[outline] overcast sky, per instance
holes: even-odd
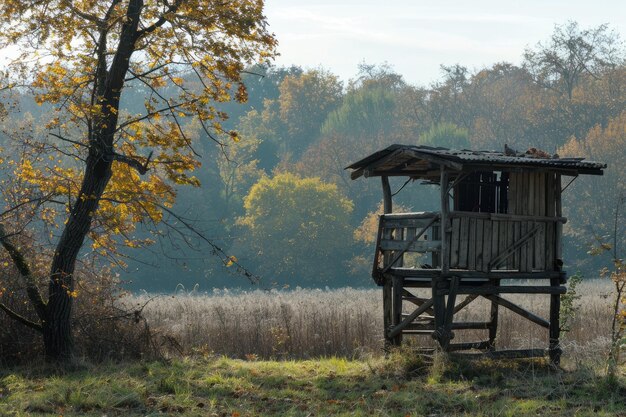
[[[271,30],[278,36],[280,56],[276,62],[281,65],[295,64],[308,68],[323,66],[346,80],[355,76],[359,62],[376,63],[387,62],[411,84],[426,85],[440,77],[440,64],[450,65],[457,63],[475,69],[503,61],[519,64],[524,49],[550,37],[555,25],[575,20],[583,27],[593,27],[607,22],[626,39],[626,0],[526,0],[522,1],[500,0],[359,0],[266,0],[266,12]]]

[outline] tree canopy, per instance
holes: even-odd
[[[343,282],[341,265],[349,260],[349,247],[345,244],[351,240],[350,215],[353,208],[352,202],[341,195],[336,186],[332,184],[324,183],[317,178],[300,178],[288,172],[271,178],[265,177],[252,186],[244,201],[245,215],[238,221],[252,237],[247,241],[254,255],[258,260],[261,271],[268,279],[282,284],[317,285],[321,284],[335,286]]]
[[[30,300],[37,314],[37,322],[30,322],[32,327],[42,331],[48,357],[65,359],[72,356],[71,315],[76,260],[86,237],[91,234],[94,249],[113,251],[116,241],[135,247],[140,243],[131,237],[135,223],[143,221],[159,224],[170,210],[176,194],[172,184],[198,185],[197,179],[188,173],[200,165],[184,119],[194,117],[208,137],[222,145],[223,137],[239,140],[236,132],[224,128],[222,123],[228,116],[214,106],[216,102],[246,101],[247,93],[241,75],[245,66],[264,62],[274,56],[276,41],[268,30],[261,0],[240,0],[229,2],[206,0],[166,0],[145,2],[141,0],[27,1],[9,0],[0,4],[0,47],[17,46],[20,54],[8,65],[18,84],[32,92],[38,104],[49,106],[51,116],[43,126],[47,135],[42,140],[19,138],[23,157],[15,163],[15,184],[23,188],[17,204],[35,205],[45,219],[58,226],[48,277],[48,297],[45,301],[30,278],[28,263],[8,238],[14,231],[0,233],[3,244],[27,282]],[[120,105],[123,95],[138,94],[144,98],[140,113],[126,112]],[[12,224],[16,231],[24,225]]]

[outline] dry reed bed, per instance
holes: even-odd
[[[359,289],[346,288],[334,290],[318,290],[302,289],[279,291],[267,291],[236,292],[216,289],[213,293],[181,292],[174,295],[157,296],[146,305],[144,312],[150,326],[184,354],[219,354],[234,357],[289,358],[304,358],[334,355],[352,357],[382,352],[382,298],[380,289]],[[589,280],[579,284],[577,291],[583,297],[576,302],[577,311],[572,323],[572,330],[562,339],[566,355],[575,360],[599,356],[605,352],[608,342],[611,313],[611,283],[604,280]],[[512,348],[547,347],[547,331],[501,307],[499,317],[498,346]],[[549,305],[549,295],[508,295],[507,298],[543,316],[547,316]],[[488,321],[489,305],[484,299],[478,299],[460,313],[458,317],[469,321]],[[458,332],[454,341],[477,341],[486,339],[486,331]],[[142,305],[154,296],[146,294],[129,298],[126,302]],[[422,337],[415,341],[423,345],[430,343],[428,338]]]

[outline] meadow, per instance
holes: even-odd
[[[155,416],[159,415],[240,417],[247,416],[538,416],[626,416],[626,368],[620,366],[617,378],[608,378],[604,373],[609,331],[611,289],[608,281],[590,280],[579,284],[573,312],[566,314],[572,329],[563,336],[563,368],[555,369],[545,360],[508,360],[470,359],[440,354],[429,356],[416,354],[411,345],[383,355],[381,299],[380,289],[296,290],[237,292],[222,290],[205,293],[179,291],[173,295],[133,295],[122,300],[127,307],[141,308],[152,335],[151,342],[159,349],[162,358],[126,361],[85,362],[62,368],[36,361],[17,367],[0,369],[0,416]],[[546,334],[503,309],[498,344],[502,347],[545,346]],[[509,297],[540,314],[547,312],[547,297]],[[475,318],[487,313],[488,303],[477,303],[463,313]]]
[[[223,355],[236,358],[255,357],[265,359],[303,359],[333,356],[352,358],[381,355],[383,351],[382,295],[380,289],[361,289],[346,288],[336,290],[304,289],[241,292],[215,289],[212,293],[187,292],[182,289],[173,295],[139,295],[124,300],[130,306],[145,306],[143,313],[151,330],[162,340],[161,345],[172,354],[187,355]],[[611,284],[609,280],[594,279],[581,282],[576,290],[580,298],[574,301],[574,314],[564,314],[562,319],[567,321],[571,330],[563,335],[562,341],[566,360],[602,362],[609,344],[611,309]],[[500,348],[534,348],[547,346],[547,331],[521,318],[509,310],[500,308],[497,343]],[[549,296],[521,294],[506,297],[540,315],[547,316],[549,305]],[[479,321],[488,318],[489,304],[478,298],[458,316],[471,321]],[[486,335],[486,331],[457,332],[456,341],[475,341]],[[423,337],[412,344],[430,345],[429,337]],[[404,339],[411,343],[411,336]]]

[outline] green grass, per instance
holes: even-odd
[[[626,382],[623,377],[610,383],[590,370],[555,371],[542,361],[448,361],[435,358],[434,364],[427,366],[420,360],[407,360],[406,356],[396,355],[389,360],[379,359],[353,361],[335,358],[305,361],[245,361],[222,358],[177,360],[170,363],[160,362],[96,365],[88,365],[79,370],[62,372],[43,366],[0,371],[0,416],[48,415],[53,416],[148,416],[155,415],[210,416],[311,416],[326,415],[349,416],[449,416],[457,415],[480,416],[626,416]]]

